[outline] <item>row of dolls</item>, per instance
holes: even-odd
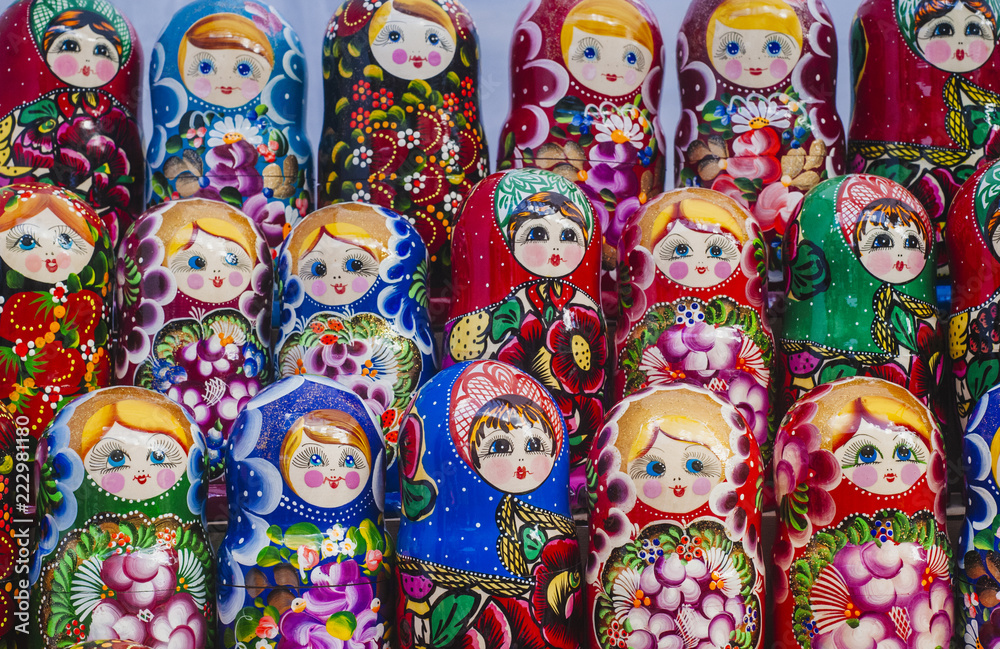
[[[586,463],[591,507],[588,555],[582,560],[566,488],[569,476],[568,432],[554,397],[530,375],[500,361],[471,361],[446,369],[421,387],[405,416],[399,439],[403,512],[395,542],[384,531],[385,451],[376,418],[359,397],[335,381],[313,376],[288,377],[265,389],[242,411],[225,453],[230,526],[216,559],[203,528],[206,444],[197,424],[181,407],[153,391],[126,386],[96,390],[64,407],[49,429],[40,451],[39,552],[23,560],[33,588],[17,629],[29,635],[22,647],[113,646],[112,639],[140,647],[298,649],[325,647],[636,649],[659,647],[947,647],[953,639],[990,649],[1000,642],[991,612],[996,608],[996,477],[1000,389],[991,390],[978,405],[964,444],[970,504],[960,541],[957,579],[945,527],[946,481],[943,438],[932,412],[906,389],[879,378],[848,377],[810,390],[791,408],[777,435],[772,473],[779,503],[773,559],[763,558],[761,496],[766,469],[749,423],[727,398],[704,388],[680,383],[652,387],[629,396],[610,411]],[[4,436],[14,436],[15,421],[0,414]]]

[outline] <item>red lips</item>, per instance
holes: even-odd
[[[673,486],[672,489],[674,493],[675,497],[683,497],[686,490],[686,486]]]
[[[327,477],[324,481],[330,484],[331,489],[336,489],[341,481],[345,479],[342,477],[338,478],[332,477]]]
[[[58,262],[54,259],[46,259],[45,262],[46,270],[51,273],[57,272],[58,268]]]
[[[148,474],[140,474],[132,477],[132,478],[140,484],[140,485],[144,485],[150,477]]]
[[[608,81],[613,82],[617,81],[619,77],[618,75],[609,73],[604,75]]]
[[[221,92],[226,95],[232,94],[232,93],[234,89],[233,87],[219,87],[220,92]]]
[[[426,59],[422,57],[416,56],[410,58],[410,61],[413,65],[417,69],[421,68]]]
[[[897,261],[894,266],[895,270],[898,271],[902,271],[905,267],[905,263],[902,261]]]
[[[85,66],[81,69],[81,73],[85,76],[89,76],[90,75],[92,70],[91,70],[90,66]]]
[[[764,69],[760,68],[748,68],[748,72],[752,75],[754,76],[758,76],[762,74]]]
[[[515,476],[518,480],[522,480],[526,478],[530,473],[524,466],[519,466],[515,472]]]
[[[346,284],[333,284],[334,291],[339,295],[343,295],[346,291]]]
[[[560,255],[556,254],[553,254],[550,258],[550,263],[554,266],[558,266],[561,262],[562,259]]]
[[[958,61],[962,61],[965,57],[965,53],[963,49],[958,49],[955,53],[955,57]]]
[[[707,272],[708,269],[707,266],[699,265],[697,267],[696,265],[696,270],[699,274],[703,274]]]
[[[890,483],[894,482],[897,476],[893,472],[889,472],[884,475],[885,480]]]

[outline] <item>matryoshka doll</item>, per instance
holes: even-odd
[[[600,429],[603,420],[608,361],[606,327],[598,296],[602,233],[587,198],[575,184],[556,174],[532,168],[495,173],[474,187],[463,207],[461,218],[452,238],[454,294],[444,339],[443,366],[463,361],[491,358],[507,362],[531,374],[551,392],[567,422],[574,507],[583,507],[586,501],[583,469],[593,435]]]
[[[60,408],[74,398],[110,383],[109,337],[111,316],[110,274],[113,257],[110,232],[100,217],[74,193],[45,184],[14,184],[0,189],[0,267],[2,306],[0,313],[0,352],[6,360],[0,364],[0,394],[7,410],[37,440]]]
[[[222,477],[221,450],[240,409],[272,379],[270,343],[271,337],[272,263],[270,251],[261,232],[245,214],[225,203],[200,198],[164,203],[144,213],[124,237],[117,267],[116,303],[121,317],[121,342],[115,361],[116,380],[121,384],[134,384],[161,392],[189,408],[208,440],[210,467],[210,516],[217,517],[216,498],[225,498]]]
[[[922,402],[936,409],[942,405],[936,394],[943,369],[935,301],[933,227],[922,205],[910,192],[891,180],[867,174],[854,174],[822,182],[806,196],[784,239],[786,309],[781,332],[777,332],[778,366],[783,381],[778,386],[778,418],[808,389],[847,376],[861,375],[881,377],[905,387]]]
[[[181,406],[159,393],[141,388],[121,386],[98,390],[75,400],[61,410],[39,445],[37,461],[41,477],[39,498],[40,542],[31,567],[32,590],[30,647],[62,647],[80,641],[121,640],[158,647],[179,646],[201,649],[215,648],[213,553],[203,523],[205,499],[206,445],[198,426]]]
[[[391,540],[385,535],[382,512],[385,480],[384,448],[371,413],[358,396],[329,378],[309,376],[286,377],[261,393],[241,412],[226,450],[226,477],[229,500],[229,527],[219,552],[219,592],[220,648],[259,646],[262,640],[271,647],[361,647],[372,649],[388,646],[392,626],[385,621],[391,610],[389,591],[392,556]]]
[[[471,17],[459,0],[344,0],[328,24],[323,50],[325,108],[323,132],[318,155],[319,203],[358,201],[382,205],[408,217],[426,244],[430,263],[432,316],[441,322],[447,311],[451,256],[449,241],[464,197],[476,183],[489,173],[487,142],[480,118],[478,36]]]
[[[383,207],[358,203],[341,203],[318,210],[296,225],[280,251],[277,261],[282,327],[275,355],[276,372],[281,378],[305,373],[326,376],[349,388],[361,397],[374,414],[386,443],[387,465],[394,470],[399,421],[413,394],[437,369],[434,339],[428,315],[426,250],[415,228],[403,217]],[[390,493],[398,491],[398,476],[390,470],[387,482]]]
[[[742,415],[727,400],[703,388],[681,384],[654,387],[628,397],[613,408],[588,460],[595,473],[591,492],[597,501],[590,520],[590,549],[587,568],[590,644],[593,649],[608,649],[675,646],[737,646],[749,649],[764,646],[764,563],[760,552],[762,464],[759,448]]]
[[[150,90],[153,109],[153,127],[147,154],[152,183],[151,203],[194,197],[221,200],[239,208],[257,224],[271,249],[276,249],[292,225],[312,209],[312,148],[304,131],[305,87],[305,59],[297,34],[272,6],[253,0],[195,0],[177,12],[166,26],[154,48],[150,68]]]
[[[726,396],[742,413],[766,459],[770,452],[769,389],[774,343],[765,313],[765,247],[758,224],[745,208],[723,193],[697,188],[685,188],[664,193],[647,203],[627,224],[619,245],[621,305],[616,333],[617,365],[613,395],[616,402],[645,387],[681,380],[694,381]]]
[[[995,53],[1000,5],[996,0],[865,0],[857,10],[851,33],[851,54],[854,103],[849,135],[848,164],[850,171],[875,173],[899,181],[923,203],[934,226],[938,255],[939,290],[947,303],[949,258],[942,244],[945,225],[951,202],[963,182],[977,169],[981,160],[1000,156],[1000,127],[994,125],[993,113],[1000,100],[1000,53]]]
[[[954,391],[952,395],[957,409],[955,423],[963,430],[974,405],[990,388],[1000,382],[1000,269],[1000,164],[994,163],[983,167],[969,178],[956,195],[949,214],[945,233],[950,257],[950,274],[953,289],[948,334],[948,342]]]
[[[951,548],[945,529],[946,477],[943,438],[932,413],[905,388],[878,378],[850,377],[817,387],[804,395],[786,415],[775,442],[774,481],[778,504],[778,533],[774,548],[774,645],[786,647],[948,647],[952,639],[953,615]]]
[[[398,571],[397,620],[400,646],[451,649],[472,646],[501,646],[496,638],[517,638],[520,646],[578,649],[581,643],[584,602],[578,541],[567,498],[569,459],[566,428],[556,402],[540,383],[519,369],[493,360],[458,364],[443,371],[422,387],[403,421],[399,444],[403,511],[398,534]]]
[[[663,77],[663,43],[656,17],[643,0],[544,0],[531,4],[518,20],[511,46],[511,109],[501,135],[498,168],[535,167],[551,170],[576,183],[591,201],[607,244],[604,250],[603,301],[609,317],[617,311],[616,265],[615,254],[622,229],[633,212],[663,189],[665,169],[665,144],[657,116]]]
[[[143,210],[146,181],[143,147],[139,124],[143,56],[135,30],[123,14],[108,0],[21,0],[11,5],[0,17],[0,32],[6,44],[0,53],[0,73],[5,81],[0,101],[0,183],[37,181],[78,192],[100,216],[113,244],[117,244],[125,230]]]
[[[823,180],[843,174],[845,154],[844,127],[835,109],[837,43],[832,17],[822,0],[697,0],[690,5],[679,34],[677,52],[681,110],[675,142],[675,180],[677,185],[699,185],[721,191],[748,206],[757,218],[772,253],[769,261],[778,280],[780,240],[788,223],[806,193]]]

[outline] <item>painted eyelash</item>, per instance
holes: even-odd
[[[322,458],[323,466],[328,466],[329,462],[328,457],[324,451],[317,446],[307,446],[300,449],[295,455],[292,461],[292,466],[301,469],[307,469],[313,466],[310,461],[312,455],[318,455]]]
[[[261,69],[257,62],[248,57],[242,57],[236,61],[233,68],[235,72],[241,64],[246,64],[250,66],[251,70],[251,77],[254,81],[259,80],[261,73]]]
[[[866,236],[864,240],[859,246],[859,252],[869,252],[874,249],[874,242],[877,237],[882,234],[889,234],[889,230],[885,228],[881,228],[870,231]],[[894,243],[892,247],[895,247]]]
[[[153,452],[160,451],[165,455],[165,460],[157,466],[168,467],[178,466],[182,462],[183,456],[175,448],[157,445],[147,451],[147,460],[151,459]]]
[[[702,471],[693,474],[695,475],[714,478],[721,476],[721,466],[717,458],[706,452],[687,450],[682,459],[682,466],[686,467],[688,460],[695,459],[702,461]]]
[[[537,451],[531,451],[531,453],[536,454],[551,455],[551,444],[549,440],[546,436],[542,435],[537,435],[532,438],[539,440],[541,448]]]
[[[405,39],[402,27],[399,23],[387,23],[380,31],[372,42],[373,45],[384,45],[390,42],[389,39],[389,34],[394,31],[399,33],[400,37],[399,44],[403,43]]]
[[[213,68],[212,72],[214,73],[216,68],[216,62],[214,56],[205,52],[201,52],[193,59],[191,65],[189,65],[187,72],[188,75],[193,76],[200,73],[200,63],[207,61],[213,64]]]
[[[716,51],[716,57],[729,57],[743,55],[746,51],[745,42],[741,35],[737,32],[730,32],[723,36]],[[727,46],[730,42],[736,42],[740,50],[737,55],[728,55]]]
[[[300,269],[297,275],[304,281],[310,281],[320,279],[322,277],[314,275],[311,271],[313,266],[317,261],[326,265],[326,261],[322,256],[317,254],[306,258],[300,262]]]
[[[691,247],[690,243],[682,237],[674,235],[676,236],[667,238],[660,250],[660,258],[667,261],[680,258],[674,256],[676,250],[679,246],[684,245],[688,246],[689,251]]]
[[[345,264],[350,261],[356,260],[362,262],[362,268],[356,271],[347,271],[345,265],[345,271],[354,274],[367,277],[377,276],[378,272],[378,263],[372,263],[370,256],[362,254],[356,253],[351,255],[345,260]]]
[[[505,457],[510,455],[513,453],[514,443],[513,436],[502,431],[495,431],[482,440],[482,446],[485,450],[484,456],[485,455],[496,457]],[[512,450],[508,452],[495,452],[491,453],[489,450],[496,439],[504,439],[508,441],[509,445]]]
[[[645,70],[645,56],[639,49],[630,45],[625,48],[622,57],[624,61],[629,53],[633,53],[636,57],[636,62],[635,66],[638,71],[642,71]]]
[[[345,467],[348,456],[353,456],[355,465],[353,468],[361,470],[367,468],[364,458],[360,454],[351,452],[346,449],[343,449],[339,460],[339,464],[341,467]]]
[[[924,240],[919,236],[917,230],[913,230],[905,233],[906,238],[913,236],[917,239],[918,245],[916,249],[923,253],[926,251],[926,244]],[[904,242],[904,248],[905,246],[905,240]]]
[[[648,473],[647,468],[651,463],[658,462],[665,465],[663,461],[659,456],[648,454],[642,457],[637,458],[630,463],[629,470],[629,476],[634,480],[639,480],[652,479],[656,477]]]
[[[85,241],[79,234],[67,225],[60,225],[53,228],[52,229],[57,235],[64,234],[70,238],[73,244],[72,248],[69,250],[74,254],[87,254],[83,247]]]
[[[24,223],[12,227],[6,236],[5,245],[8,251],[19,250],[18,243],[21,237],[27,234],[35,238],[37,243],[38,237],[38,229],[34,226]]]
[[[762,49],[763,53],[767,54],[767,45],[771,42],[777,42],[781,48],[781,57],[786,58],[790,57],[792,52],[792,47],[787,38],[782,33],[771,33],[765,40],[764,48]]]
[[[228,254],[232,254],[237,257],[238,263],[234,268],[244,272],[249,272],[251,269],[248,256],[246,254],[243,250],[234,244],[227,244],[225,251]]]
[[[722,259],[728,259],[738,257],[739,253],[739,249],[733,241],[727,237],[722,235],[713,235],[706,243],[706,252],[712,247],[717,246],[721,248],[723,255]]]
[[[179,251],[170,264],[169,269],[172,273],[183,273],[194,272],[199,269],[191,268],[188,263],[190,259],[196,256],[200,256],[197,252],[190,250]]]
[[[586,37],[579,42],[577,49],[572,58],[575,61],[582,61],[585,59],[584,52],[588,47],[594,48],[597,54],[597,60],[600,60],[601,54],[601,46],[599,41],[591,37]]]
[[[912,457],[910,460],[899,460],[920,464],[924,464],[926,463],[923,452],[918,448],[904,441],[899,441],[893,448],[893,455],[901,448],[906,448],[910,450]]]
[[[859,455],[861,450],[866,447],[871,446],[876,449],[877,457],[875,461],[870,463],[866,463],[867,465],[878,464],[883,459],[883,455],[880,449],[870,442],[859,440],[850,442],[845,452],[842,468],[851,468],[859,465]]]
[[[431,34],[436,34],[440,38],[437,46],[447,52],[451,52],[453,50],[453,46],[447,36],[447,35],[433,28],[428,28],[425,33],[425,40],[428,39]]]
[[[111,453],[117,450],[122,452],[128,461],[132,460],[122,446],[113,442],[96,446],[88,462],[88,470],[99,473],[103,475],[115,471],[119,471],[129,467],[128,462],[120,467],[109,467],[107,463]]]
[[[533,224],[530,222],[521,227],[521,228],[517,234],[516,241],[517,244],[522,245],[528,243],[529,241],[528,237],[531,231],[536,227],[541,227],[537,224]],[[545,229],[547,236],[546,241],[551,241],[551,238],[548,227],[541,226]],[[547,223],[547,219],[542,221]]]

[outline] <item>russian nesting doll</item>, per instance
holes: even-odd
[[[401,648],[432,646],[443,649],[494,645],[494,638],[517,638],[519,646],[576,648],[580,647],[584,604],[578,543],[567,497],[569,466],[566,428],[556,402],[541,384],[516,367],[494,361],[460,363],[439,373],[421,388],[403,421],[399,444],[403,512],[397,537],[399,554],[397,620]]]
[[[851,31],[851,55],[854,104],[849,136],[848,170],[881,175],[898,181],[922,202],[934,226],[940,289],[947,295],[949,258],[942,244],[945,221],[954,195],[983,160],[1000,156],[1000,126],[994,125],[993,111],[1000,100],[1000,53],[995,53],[1000,5],[996,0],[865,0],[858,9]]]
[[[74,642],[115,639],[163,647],[180,646],[201,649],[215,647],[213,554],[204,527],[206,449],[204,437],[185,409],[155,391],[124,386],[102,389],[80,397],[61,409],[39,445],[37,461],[41,478],[39,495],[40,543],[31,565],[32,595],[31,647],[65,646]]]
[[[415,228],[403,217],[383,207],[358,203],[340,203],[318,210],[296,225],[279,252],[277,262],[282,326],[275,357],[276,373],[282,377],[306,374],[328,376],[360,395],[375,416],[386,447],[388,472],[387,491],[398,493],[398,476],[395,471],[396,445],[400,420],[413,394],[437,369],[435,343],[428,314],[426,249]]]
[[[224,497],[222,447],[241,408],[272,379],[270,343],[271,337],[272,255],[262,233],[248,216],[226,203],[202,199],[164,202],[143,214],[124,237],[117,267],[116,302],[121,318],[121,342],[115,361],[116,380],[121,384],[133,384],[161,392],[188,407],[209,441],[211,516],[216,518],[215,500]]]
[[[817,387],[802,397],[784,418],[775,443],[774,482],[779,505],[778,536],[774,546],[775,647],[948,647],[952,639],[953,609],[951,574],[951,549],[945,529],[946,475],[942,435],[931,412],[906,389],[879,378],[852,377]]]
[[[588,199],[575,184],[556,174],[534,168],[495,173],[477,185],[468,197],[452,239],[454,294],[444,338],[443,366],[463,361],[491,358],[501,360],[527,371],[551,391],[567,422],[574,507],[583,507],[586,501],[583,469],[592,436],[600,429],[603,419],[608,360],[606,326],[599,300],[601,231]]]
[[[438,321],[447,313],[451,255],[449,241],[464,197],[489,171],[487,143],[480,116],[478,36],[471,17],[459,0],[344,0],[328,24],[323,53],[325,107],[323,133],[318,154],[319,202],[358,201],[382,205],[408,217],[424,241],[429,255],[433,313]]]
[[[109,338],[111,319],[110,273],[113,258],[111,234],[100,217],[73,192],[41,184],[14,184],[0,189],[0,271],[2,279],[0,321],[0,394],[8,411],[29,430],[37,440],[60,408],[77,396],[110,384]]]
[[[229,507],[229,528],[220,548],[219,589],[220,648],[257,646],[262,639],[268,646],[291,647],[358,647],[378,649],[387,645],[391,627],[385,620],[390,610],[391,542],[386,538],[382,513],[385,481],[385,453],[372,413],[360,398],[344,386],[326,377],[296,376],[282,379],[258,395],[240,414],[226,449],[226,478]]]
[[[592,451],[588,462],[596,504],[590,519],[590,549],[587,566],[589,643],[593,649],[618,649],[622,647],[729,646],[753,649],[764,646],[764,567],[760,543],[761,527],[762,460],[756,441],[740,411],[718,394],[693,385],[673,384],[637,392],[613,407]]]
[[[255,222],[271,249],[276,249],[292,225],[312,209],[312,148],[305,134],[305,59],[297,34],[272,6],[253,0],[196,0],[178,11],[166,26],[151,56],[150,75],[153,127],[147,152],[152,184],[151,204],[192,197],[223,201],[238,207]]]
[[[831,15],[822,0],[696,0],[690,5],[678,37],[678,71],[682,109],[675,142],[675,181],[677,185],[699,185],[722,191],[750,208],[756,217],[771,249],[770,262],[776,280],[780,279],[780,241],[797,206],[812,187],[844,172],[845,149],[844,128],[835,107],[837,42]]]
[[[551,170],[576,183],[591,201],[606,242],[603,279],[604,305],[609,317],[617,311],[616,264],[615,254],[622,229],[633,212],[663,189],[665,169],[665,143],[657,116],[663,77],[664,46],[657,19],[644,0],[544,0],[532,4],[520,16],[511,45],[511,108],[501,135],[498,168],[535,167]]]
[[[0,183],[37,181],[78,192],[99,215],[115,245],[129,225],[143,210],[146,175],[139,121],[143,55],[131,23],[108,0],[21,0],[11,5],[0,17],[0,31],[6,45],[0,53],[0,73],[5,81],[0,101]]]
[[[952,413],[963,430],[974,405],[990,388],[1000,382],[1000,282],[1000,163],[994,163],[983,167],[970,177],[955,196],[948,218],[945,232],[950,260],[950,275],[953,286],[948,338],[956,412]]]
[[[778,363],[783,381],[778,387],[778,418],[808,389],[847,376],[861,375],[881,377],[907,388],[921,401],[938,408],[936,389],[941,379],[942,359],[935,304],[933,227],[921,203],[901,185],[878,176],[857,174],[825,181],[808,193],[784,238],[786,312],[778,338]]]
[[[681,380],[693,381],[725,395],[742,412],[765,458],[770,456],[769,389],[774,343],[765,313],[766,248],[756,220],[737,201],[719,192],[698,188],[685,188],[665,193],[647,203],[627,224],[619,244],[621,308],[616,333],[617,363],[614,392],[616,402],[645,387]]]

